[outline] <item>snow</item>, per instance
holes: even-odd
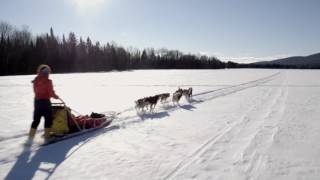
[[[318,70],[277,70],[240,69],[236,70],[147,70],[101,73],[65,74],[51,74],[57,94],[64,99],[70,107],[84,114],[93,112],[115,111],[120,113],[118,117],[109,127],[61,142],[40,148],[36,144],[41,141],[43,121],[40,125],[35,145],[31,147],[24,147],[32,117],[33,105],[33,95],[31,82],[34,76],[14,76],[0,77],[0,119],[2,126],[0,130],[0,179],[220,179],[318,179],[320,175],[320,123],[318,119],[320,112],[320,82],[317,78],[320,74]],[[175,106],[170,102],[158,104],[154,113],[137,114],[134,108],[134,100],[143,97],[165,92],[173,92],[179,87],[193,87],[194,91],[193,101],[188,102],[183,98],[179,106]]]

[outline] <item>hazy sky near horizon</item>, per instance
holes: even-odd
[[[63,34],[68,35],[71,31],[84,38],[88,37],[103,44],[113,41],[125,47],[149,48],[147,47],[177,49],[187,53],[201,53],[218,57],[223,60],[231,60],[242,62],[271,59],[296,55],[307,55],[320,52],[320,25],[319,21],[320,13],[320,0],[197,0],[0,0],[0,21],[4,21],[18,27],[26,24],[33,34],[40,34],[49,32],[50,27],[53,27],[55,34],[61,37]]]

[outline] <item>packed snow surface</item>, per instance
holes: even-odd
[[[117,112],[118,116],[109,127],[47,146],[41,147],[43,128],[43,120],[40,125],[35,142],[32,146],[24,146],[32,119],[33,105],[33,94],[31,81],[36,76],[12,76],[0,77],[0,119],[1,123],[0,134],[0,179],[184,179],[232,179],[236,180],[257,179],[320,179],[320,80],[320,70],[275,70],[241,69],[239,70],[145,70],[122,72],[71,74],[54,74],[49,77],[53,80],[56,93],[73,109],[80,114],[88,114],[92,112]],[[172,93],[179,88],[193,87],[193,97],[189,103],[184,97],[177,106],[170,101],[158,104],[154,112],[137,112],[134,107],[134,101],[140,98],[166,92]]]

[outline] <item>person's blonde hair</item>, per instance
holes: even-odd
[[[49,74],[50,73],[52,72],[50,66],[49,66],[45,64],[42,64],[38,66],[37,70],[37,74],[40,74],[41,70],[45,68],[49,70]]]

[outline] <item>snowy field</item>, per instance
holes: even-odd
[[[304,179],[319,179],[320,175],[320,70],[277,70],[239,69],[237,70],[149,70],[104,73],[60,74],[51,75],[57,94],[73,109],[83,114],[94,112],[116,111],[120,114],[110,127],[61,142],[43,147],[34,146],[27,148],[23,146],[32,120],[33,102],[32,80],[35,76],[14,76],[0,77],[0,179],[147,179],[176,179],[251,180],[260,179],[264,180],[277,179],[285,180]],[[193,100],[189,103],[183,97],[179,106],[175,106],[170,102],[158,104],[154,113],[137,114],[134,108],[134,100],[143,97],[168,92],[173,93],[179,87],[193,87],[194,93]],[[41,122],[36,141],[40,141],[44,123]]]

